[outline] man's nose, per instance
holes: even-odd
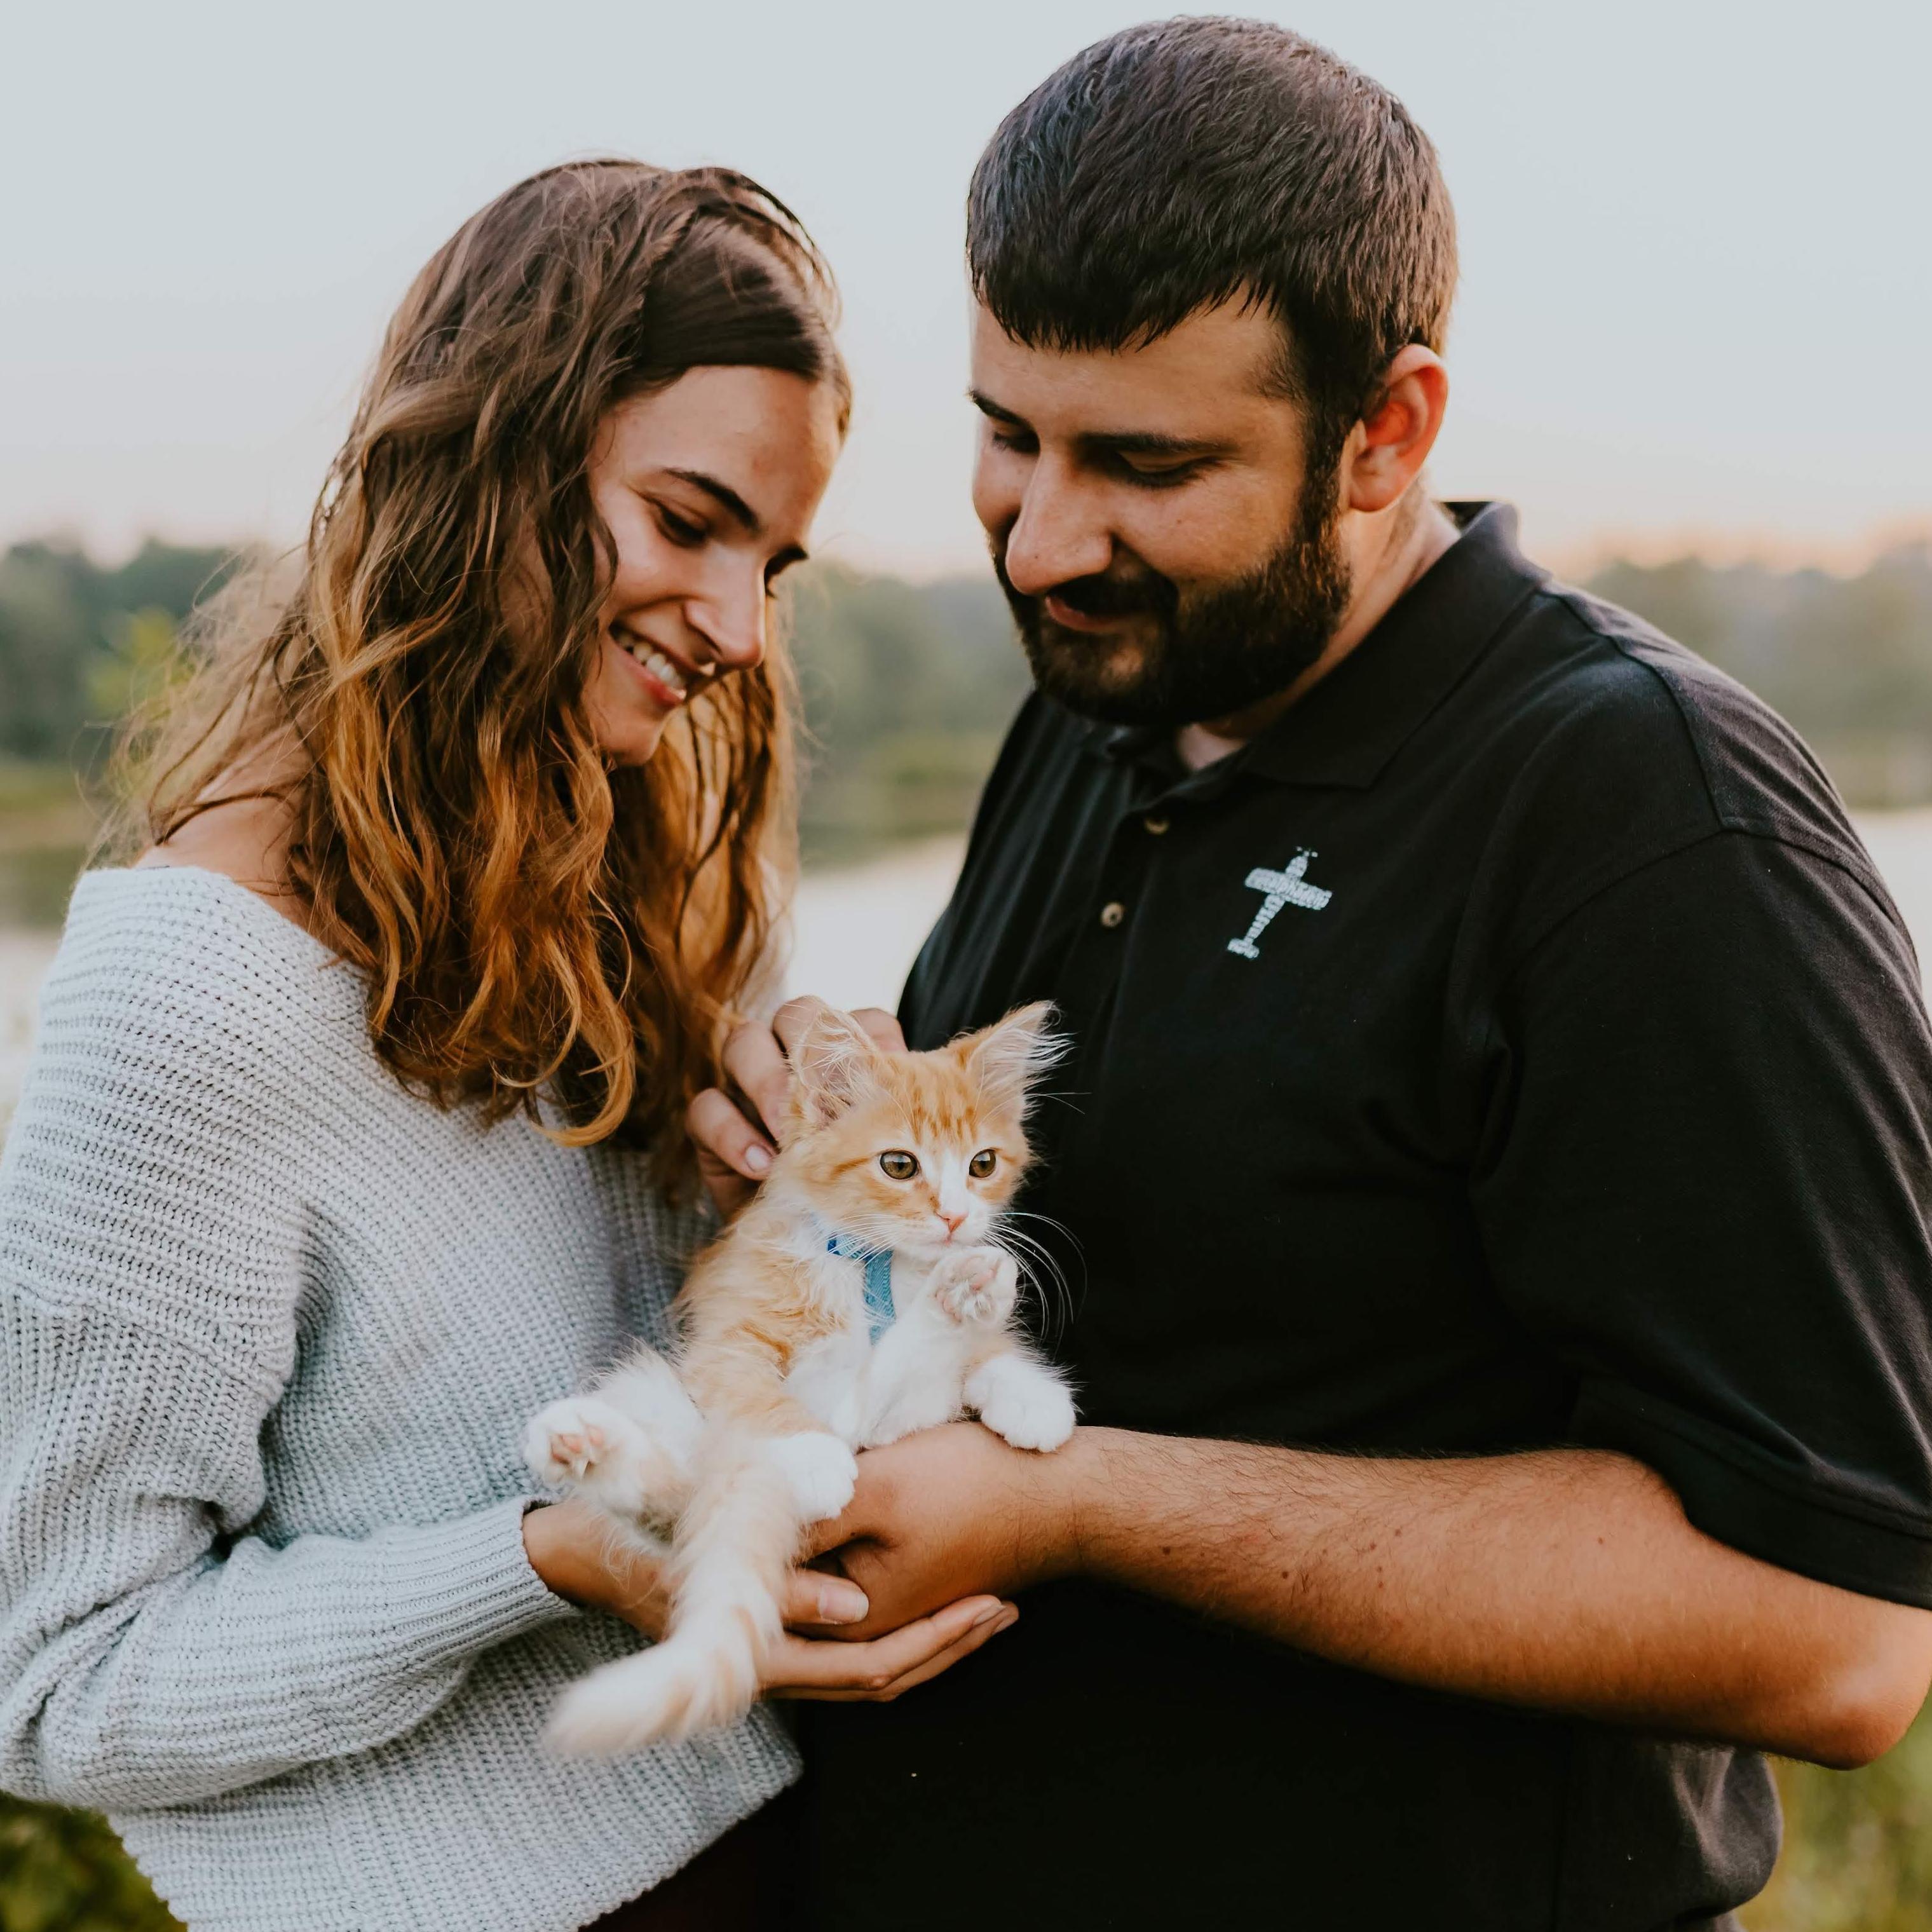
[[[1056,466],[1042,461],[1035,466],[1006,542],[1004,563],[1009,582],[1023,596],[1038,596],[1074,579],[1105,573],[1113,560],[1113,538],[1106,523]]]

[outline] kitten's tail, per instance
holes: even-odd
[[[570,1754],[610,1756],[738,1720],[749,1710],[760,1689],[764,1660],[781,1632],[781,1595],[808,1516],[785,1451],[812,1441],[852,1460],[837,1438],[821,1436],[739,1442],[710,1456],[680,1522],[672,1565],[674,1605],[665,1639],[635,1655],[603,1666],[572,1687],[559,1702],[544,1733],[547,1744]]]

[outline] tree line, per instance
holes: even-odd
[[[808,753],[802,824],[808,860],[855,856],[888,838],[950,830],[964,822],[998,738],[1027,684],[1004,601],[988,574],[919,584],[827,566],[806,573],[791,599],[790,626],[803,700]],[[1616,562],[1595,574],[1587,587],[1647,618],[1756,691],[1810,741],[1852,805],[1875,807],[1932,802],[1932,544],[1891,550],[1855,576],[1684,560],[1654,566]],[[47,542],[20,543],[0,555],[0,760],[93,772],[127,694],[166,651],[182,619],[235,568],[236,553],[149,542],[124,563],[104,566],[80,548]]]

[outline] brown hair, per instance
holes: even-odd
[[[1180,17],[1126,28],[1074,56],[1006,116],[977,163],[968,193],[968,255],[974,290],[1009,334],[1029,344],[1072,350],[1114,350],[1158,338],[1201,308],[1239,298],[1268,308],[1284,326],[1283,387],[1308,408],[1312,457],[1333,460],[1398,351],[1412,342],[1442,349],[1457,275],[1454,217],[1433,146],[1394,94],[1330,52],[1283,27],[1228,17]]]
[[[771,367],[834,384],[844,416],[850,394],[832,336],[831,278],[801,224],[774,196],[736,172],[608,160],[564,165],[520,182],[464,224],[418,274],[395,316],[314,514],[295,588],[252,622],[236,598],[209,626],[196,675],[164,698],[128,741],[142,784],[146,836],[164,841],[202,809],[239,796],[277,797],[290,813],[289,878],[316,937],[364,974],[370,1039],[394,1072],[440,1105],[479,1098],[489,1118],[560,1108],[560,1139],[583,1144],[622,1130],[677,1172],[686,1102],[714,1076],[718,1030],[759,968],[793,862],[789,674],[782,652],[693,695],[644,766],[607,770],[584,706],[615,557],[586,473],[596,430],[611,407],[702,364]]]

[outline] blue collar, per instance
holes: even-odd
[[[858,1260],[862,1263],[864,1306],[868,1322],[869,1340],[875,1344],[896,1318],[891,1281],[893,1251],[875,1247],[841,1232],[832,1231],[826,1234],[826,1251],[838,1258]]]

